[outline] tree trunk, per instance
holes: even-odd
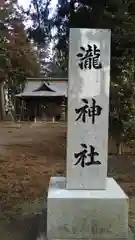
[[[4,99],[4,82],[1,82],[0,85],[0,120],[5,120],[5,116],[6,116],[5,112]]]

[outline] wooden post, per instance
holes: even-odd
[[[65,96],[62,100],[61,107],[61,120],[64,121],[66,120],[66,109],[65,100]]]
[[[37,102],[35,102],[35,106],[34,110],[35,114],[34,112],[35,117],[34,118],[34,122],[37,122]]]

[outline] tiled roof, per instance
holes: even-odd
[[[63,96],[67,97],[67,89],[68,85],[67,81],[49,81],[45,82],[35,81],[28,81],[23,92],[22,93],[15,95],[18,97],[32,97],[37,96],[41,97],[46,96],[46,97],[53,96]]]

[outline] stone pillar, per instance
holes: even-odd
[[[128,197],[114,179],[107,177],[108,143],[108,126],[109,104],[110,67],[110,30],[100,29],[76,29],[70,29],[69,73],[68,102],[68,123],[67,146],[67,174],[66,178],[62,177],[52,177],[50,181],[48,193],[47,218],[47,235],[48,239],[76,239],[98,240],[133,239],[130,231],[128,227]]]

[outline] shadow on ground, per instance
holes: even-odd
[[[15,214],[15,217],[9,215],[7,216],[3,216],[3,219],[0,220],[0,239],[5,240],[44,240],[45,238],[46,229],[47,221],[47,214],[46,203],[40,202],[39,200],[38,204],[32,203],[24,203],[24,205],[20,206],[18,214]],[[22,212],[25,207],[25,211],[28,210],[27,212]],[[2,213],[1,218],[3,214],[4,213]],[[32,210],[33,212],[30,211]]]

